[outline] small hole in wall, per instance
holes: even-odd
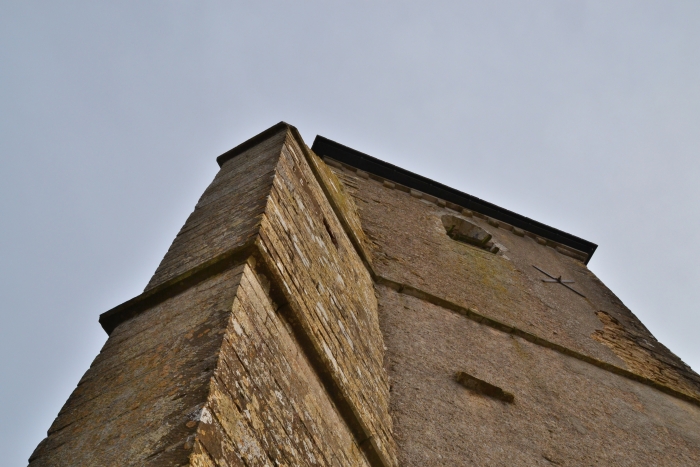
[[[338,247],[338,243],[336,238],[331,229],[329,224],[325,218],[323,218],[323,223],[326,230],[333,244],[337,249]]]

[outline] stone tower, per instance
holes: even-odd
[[[308,149],[295,128],[282,122],[218,157],[221,169],[196,206],[142,294],[99,316],[109,338],[29,460],[29,466],[365,466],[700,465],[700,377],[652,336],[642,323],[586,267],[596,245],[320,137]]]

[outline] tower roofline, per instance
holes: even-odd
[[[342,163],[391,181],[458,205],[527,231],[539,236],[585,253],[586,257],[585,264],[590,260],[597,248],[596,244],[529,218],[422,176],[376,158],[319,135],[315,139],[311,149],[318,155],[322,157],[328,157]],[[227,156],[231,151],[219,157]]]
[[[298,130],[294,126],[282,121],[267,129],[238,145],[217,157],[216,160],[220,168],[225,163],[240,154],[255,146],[282,131],[291,131],[296,136],[298,136]]]

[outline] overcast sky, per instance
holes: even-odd
[[[621,298],[658,338],[692,367],[700,370],[700,272],[697,266],[700,256],[700,1],[524,1],[384,2],[378,0],[347,2],[66,2],[0,1],[0,313],[0,447],[5,465],[23,465],[107,337],[97,322],[99,314],[139,294],[217,169],[215,157],[282,119],[298,127],[309,146],[318,134],[599,244],[589,267]]]

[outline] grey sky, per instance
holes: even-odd
[[[0,288],[2,324],[0,331],[0,445],[6,465],[23,465],[107,337],[97,322],[98,314],[140,293],[198,198],[217,171],[216,156],[282,119],[297,126],[310,146],[316,133],[601,245],[589,267],[631,308],[657,337],[695,369],[700,369],[700,270],[700,189],[700,3],[696,1],[554,1],[526,2],[312,2],[181,2],[0,2]]]

